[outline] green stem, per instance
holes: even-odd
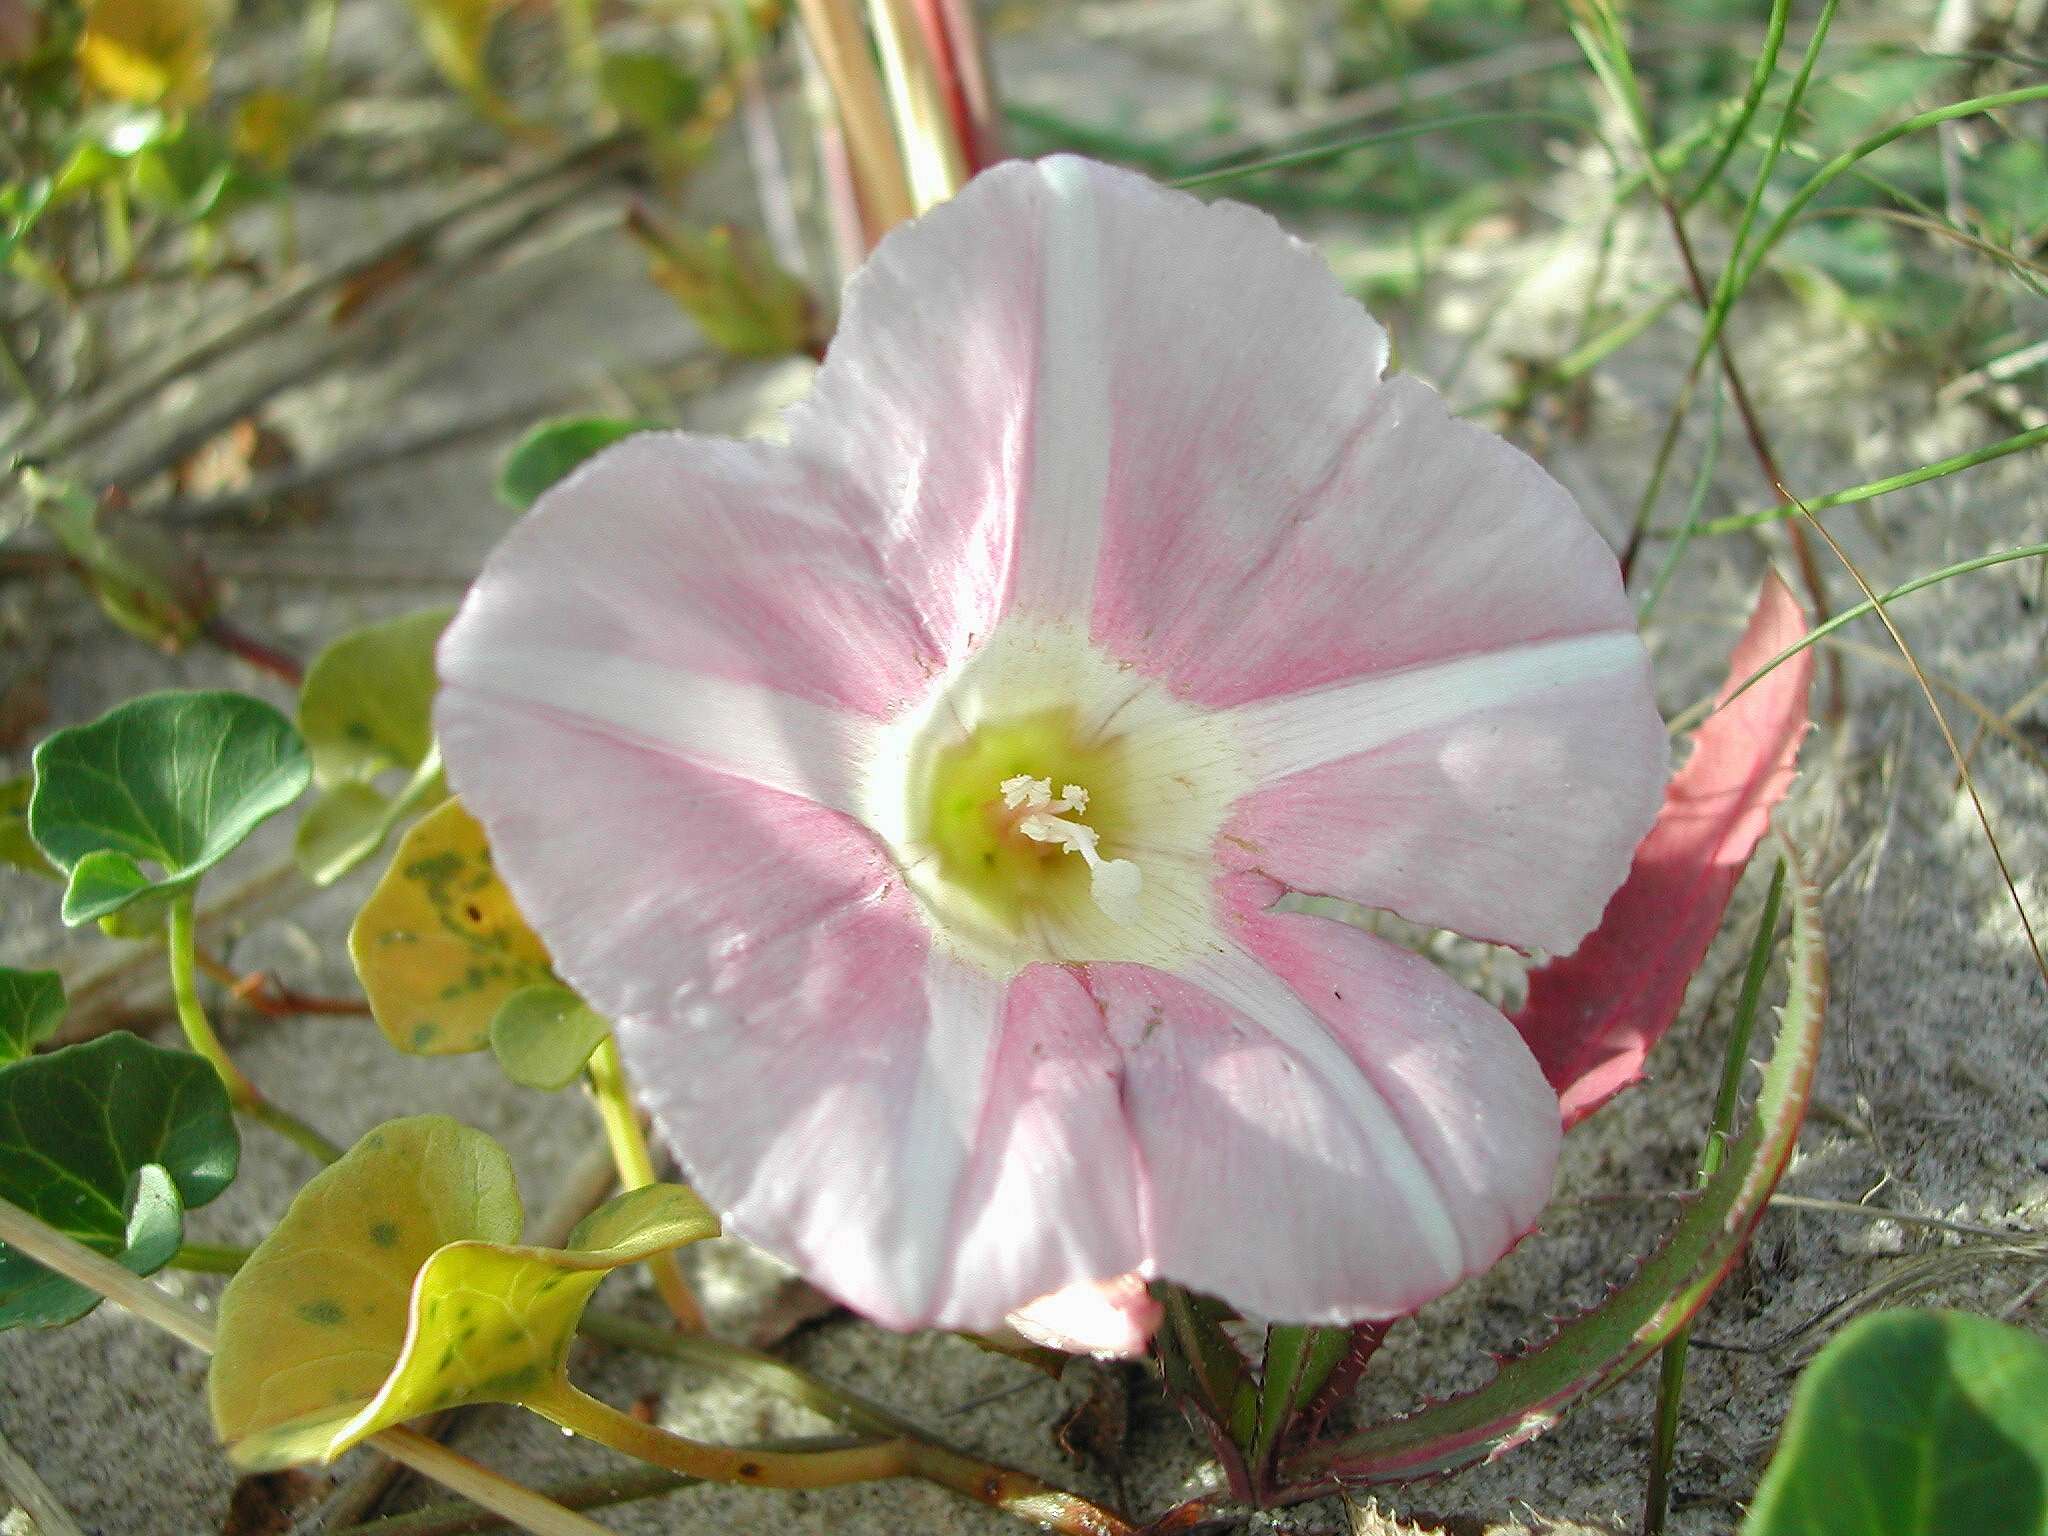
[[[109,264],[115,274],[124,277],[132,271],[135,259],[129,202],[126,187],[116,178],[104,184],[101,191],[102,221]]]
[[[1901,137],[1944,122],[2048,98],[2048,84],[1974,98],[1918,114],[1870,136],[1832,158],[1797,191],[1756,241],[1756,248],[1739,261],[1731,261],[1729,271],[1741,268],[1732,286],[1737,290],[1747,285],[1771,249],[1782,239],[1809,203],[1835,179],[1865,157]]]
[[[1692,191],[1680,203],[1680,212],[1689,212],[1714,186],[1741,142],[1762,101],[1775,70],[1789,18],[1790,0],[1773,0],[1765,41],[1733,125],[1726,134],[1709,167],[1701,174]]]
[[[1699,514],[1719,461],[1722,435],[1725,395],[1718,387],[1713,397],[1708,434],[1682,523],[1639,608],[1638,625],[1645,624],[1665,591],[1697,529]]]
[[[1894,475],[1806,500],[1804,505],[1811,514],[1866,501],[2048,443],[2048,426],[2038,426],[2000,441]],[[1797,509],[1788,502],[1766,509],[1705,521],[1694,530],[1696,536],[1716,536],[1730,534],[1793,517]]]
[[[891,1478],[907,1472],[900,1440],[868,1441],[837,1450],[811,1453],[746,1449],[692,1441],[642,1421],[592,1397],[558,1376],[551,1384],[524,1398],[524,1405],[567,1430],[633,1458],[681,1475],[709,1481],[786,1489],[812,1489]]]
[[[1719,1170],[1725,1158],[1742,1077],[1773,949],[1786,878],[1786,864],[1781,857],[1776,864],[1748,962],[1723,1063],[1723,1070],[1698,1171],[1698,1183],[1703,1189]],[[1690,1318],[1676,1330],[1662,1351],[1650,1470],[1645,1501],[1644,1536],[1662,1536],[1668,1504],[1670,1470],[1675,1452],[1691,1326]]]
[[[2016,560],[2048,556],[2048,543],[2037,543],[1978,557],[1946,567],[1906,582],[1881,595],[1876,602],[1865,600],[1841,612],[1812,630],[1762,665],[1713,708],[1724,708],[1786,660],[1827,637],[1850,622],[1875,611],[1879,603],[1889,605],[1898,599],[1956,576]]]
[[[1047,1528],[1080,1536],[1127,1536],[1131,1528],[1120,1517],[1066,1491],[1050,1487],[1021,1472],[989,1462],[931,1440],[907,1420],[852,1393],[836,1388],[779,1358],[707,1337],[679,1335],[600,1312],[585,1312],[580,1329],[584,1335],[616,1346],[643,1350],[747,1382],[817,1414],[849,1432],[895,1445],[903,1463],[899,1474],[924,1479]]]
[[[587,1067],[588,1079],[623,1190],[634,1191],[657,1182],[651,1151],[628,1088],[614,1037],[607,1034],[593,1053]],[[703,1317],[673,1250],[663,1250],[645,1260],[658,1293],[684,1331],[695,1333],[704,1331]]]
[[[189,1242],[181,1246],[170,1262],[171,1267],[197,1273],[234,1274],[247,1262],[252,1250],[245,1247]]]
[[[173,899],[168,916],[166,936],[173,997],[179,1021],[191,1049],[215,1068],[236,1111],[278,1132],[325,1164],[341,1157],[343,1150],[289,1112],[268,1101],[234,1063],[206,1016],[197,993],[193,890],[189,885]]]

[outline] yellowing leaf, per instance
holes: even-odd
[[[382,1428],[460,1403],[525,1401],[558,1383],[585,1302],[610,1270],[718,1232],[717,1220],[687,1189],[657,1184],[618,1197],[584,1220],[563,1250],[516,1245],[523,1214],[508,1160],[494,1141],[445,1117],[424,1116],[388,1123],[311,1181],[222,1295],[218,1345],[208,1385],[216,1428],[236,1464],[254,1470],[335,1457]]]
[[[349,951],[378,1025],[399,1050],[417,1054],[451,1054],[483,1049],[489,1042],[490,1023],[502,1004],[517,990],[554,981],[545,947],[526,925],[494,870],[482,828],[452,799],[414,825],[400,843],[388,870],[356,917],[349,934]]]
[[[315,125],[316,113],[313,102],[283,90],[267,88],[252,92],[239,103],[234,114],[230,136],[235,153],[267,172],[278,173],[284,171],[299,148],[308,140]]]
[[[191,105],[207,98],[214,14],[205,0],[90,0],[76,53],[82,78],[97,94],[114,100],[146,104]]]

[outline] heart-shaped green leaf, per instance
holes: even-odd
[[[1949,1536],[1953,1533],[2048,1536],[2048,1342],[2020,1328],[1962,1312],[1897,1309],[1860,1319],[1831,1341],[1808,1367],[1797,1387],[1778,1447],[1742,1529],[1744,1536]]]
[[[54,1032],[65,1011],[65,1000],[60,976],[54,971],[27,972],[0,967],[0,1065],[32,1055],[36,1046]]]
[[[154,1272],[174,1256],[182,1237],[182,1211],[209,1202],[230,1184],[238,1166],[239,1142],[226,1093],[212,1067],[196,1056],[153,1046],[130,1034],[117,1034],[0,1066],[0,1196],[142,1275]],[[97,1305],[98,1295],[0,1246],[0,1327],[68,1323]]]
[[[555,419],[533,426],[508,453],[499,470],[495,489],[501,501],[522,511],[548,489],[598,452],[625,438],[641,432],[661,429],[662,424],[646,420],[586,416]]]
[[[434,648],[453,611],[437,608],[366,626],[341,637],[322,651],[309,668],[298,706],[298,724],[311,754],[315,781],[323,793],[300,823],[294,850],[302,870],[318,884],[330,883],[374,853],[397,822],[446,798],[432,733],[431,708],[436,687]],[[383,791],[374,781],[401,772],[405,780]]]
[[[452,799],[416,823],[401,840],[389,868],[354,920],[349,937],[350,954],[377,1022],[394,1047],[413,1054],[450,1054],[481,1050],[489,1043],[490,1023],[506,1000],[525,987],[555,982],[546,949],[527,926],[495,871],[483,829]]]
[[[91,724],[58,731],[39,745],[34,754],[36,780],[28,822],[38,846],[70,879],[63,903],[63,919],[73,925],[110,915],[148,892],[170,894],[186,888],[235,848],[257,825],[298,797],[311,777],[304,743],[288,720],[263,701],[229,692],[171,692],[148,695],[121,705]]]
[[[258,1469],[333,1458],[377,1430],[460,1403],[524,1401],[558,1382],[584,1303],[610,1270],[718,1232],[716,1218],[680,1185],[654,1185],[617,1197],[581,1223],[563,1250],[520,1246],[521,1206],[508,1159],[495,1141],[446,1117],[424,1116],[387,1123],[309,1183],[224,1292],[209,1390],[216,1428],[237,1465]]]
[[[508,997],[490,1024],[490,1045],[503,1070],[514,1082],[544,1091],[559,1090],[577,1079],[591,1055],[610,1032],[610,1025],[568,988],[549,983],[524,988]]]

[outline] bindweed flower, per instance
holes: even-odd
[[[1489,1265],[1530,1226],[1551,1187],[1559,1105],[1509,1022],[1422,958],[1337,920],[1274,910],[1287,891],[1329,894],[1501,944],[1568,952],[1594,924],[1657,809],[1668,749],[1614,558],[1560,487],[1503,440],[1451,417],[1428,387],[1384,372],[1387,339],[1314,254],[1257,211],[1168,192],[1135,175],[1070,158],[1002,165],[884,243],[848,287],[840,332],[783,445],[652,434],[622,442],[549,493],[493,554],[442,644],[438,725],[450,779],[488,831],[500,871],[567,981],[612,1019],[637,1082],[695,1186],[729,1226],[883,1324],[978,1329],[1067,1286],[1131,1274],[1169,1278],[1275,1320],[1334,1321],[1404,1313]]]

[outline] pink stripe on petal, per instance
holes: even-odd
[[[1558,1138],[1554,1101],[1508,1021],[1422,960],[1367,934],[1321,919],[1263,912],[1279,888],[1248,876],[1221,891],[1246,956],[1185,978],[1124,964],[1088,967],[1089,985],[1127,1059],[1125,1099],[1149,1178],[1153,1273],[1227,1297],[1236,1305],[1273,1320],[1334,1321],[1405,1314],[1490,1264],[1532,1224],[1550,1188]],[[1304,1020],[1323,1040],[1303,1049]],[[1249,983],[1246,966],[1267,979]]]
[[[939,635],[985,625],[978,615],[956,616],[955,607],[976,601],[952,583],[952,553],[927,549],[919,560],[902,560],[883,521],[839,478],[776,446],[650,432],[611,447],[545,494],[493,552],[442,644],[441,667],[445,678],[488,685],[521,650],[566,651],[690,673],[780,692],[806,702],[880,717],[919,693],[955,653]]]

